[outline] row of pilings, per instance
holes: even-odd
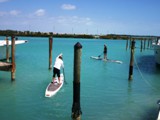
[[[140,49],[140,52],[142,52],[146,50],[147,49],[152,49],[152,45],[154,41],[155,43],[158,39],[158,37],[154,37],[140,38],[134,38],[130,37],[130,39],[126,40],[126,52],[129,47],[130,51],[130,58],[129,71],[129,75],[128,79],[129,81],[133,79],[133,72],[134,60],[135,56],[134,58],[135,53],[135,49]],[[135,47],[136,42],[134,41],[137,40],[137,42],[140,42],[139,47]]]
[[[140,45],[141,46],[135,47],[140,50],[140,52],[147,50],[145,49],[150,49],[152,47],[152,43],[157,40],[157,37],[153,37],[145,38],[141,39],[143,38],[134,38],[130,37],[130,39],[127,39],[126,42],[126,50],[129,48],[130,49],[132,45],[132,41],[135,41],[136,40],[140,42],[139,46]]]

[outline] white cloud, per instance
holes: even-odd
[[[10,13],[10,15],[16,16],[21,12],[16,10],[12,10],[8,13]]]
[[[7,14],[7,12],[0,11],[0,16],[8,15]]]
[[[44,9],[41,9],[37,10],[34,14],[37,16],[44,16],[45,14],[45,10]]]
[[[21,11],[14,10],[10,10],[12,11],[7,12],[9,11],[5,12],[7,11],[0,11],[0,16],[8,16],[9,15],[16,16],[21,13],[19,12]]]
[[[7,2],[9,0],[0,0],[0,3]]]
[[[76,8],[76,6],[75,5],[67,4],[63,4],[61,7],[62,9],[67,10],[75,10]]]
[[[56,22],[58,24],[66,26],[76,25],[77,26],[92,26],[94,23],[90,18],[86,17],[72,16],[60,16],[54,19]]]

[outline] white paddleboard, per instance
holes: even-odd
[[[58,77],[56,77],[53,83],[49,83],[49,84],[46,89],[45,93],[45,97],[52,97],[53,96],[60,90],[64,83],[64,77],[62,73],[60,75],[60,84],[58,81]]]
[[[117,60],[106,59],[108,60],[104,60],[104,61],[109,62],[113,62],[121,64],[124,62]]]
[[[97,60],[102,60],[106,62],[112,62],[122,64],[124,62],[117,60],[113,60],[109,59],[105,60],[103,58],[99,57],[91,56],[90,58]]]
[[[98,60],[102,60],[102,58],[100,57],[91,56],[90,58]]]

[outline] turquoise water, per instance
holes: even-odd
[[[64,57],[65,73],[66,80],[68,84],[64,84],[61,90],[53,98],[45,98],[44,96],[45,90],[52,77],[52,71],[48,71],[48,38],[28,37],[19,37],[19,39],[24,39],[28,40],[28,44],[18,45],[16,47],[16,81],[11,82],[11,72],[0,72],[0,120],[66,120],[71,120],[71,111],[73,100],[73,68],[74,46],[78,41],[83,45],[82,52],[81,77],[81,100],[82,120],[87,120],[155,120],[157,116],[158,105],[156,103],[160,97],[159,93],[160,89],[160,69],[156,67],[152,50],[146,50],[141,53],[139,48],[140,42],[136,42],[137,49],[135,51],[135,59],[133,80],[129,83],[128,79],[128,75],[130,56],[130,51],[126,49],[126,40],[121,40],[117,41],[111,40],[104,40],[76,39],[58,38],[54,38],[53,45],[53,63],[57,55],[62,52]],[[102,53],[104,44],[107,44],[108,48],[108,58],[110,59],[123,61],[123,64],[111,63],[90,59],[90,56],[97,56]]]

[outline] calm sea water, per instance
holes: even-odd
[[[52,71],[48,71],[48,38],[30,37],[19,37],[19,39],[24,39],[28,40],[28,44],[18,45],[16,47],[16,81],[11,82],[11,72],[4,72],[0,71],[0,120],[66,120],[71,120],[71,111],[73,100],[73,68],[74,46],[78,41],[83,45],[82,52],[81,77],[81,100],[82,120],[155,120],[157,116],[158,105],[156,103],[160,98],[160,69],[155,66],[154,56],[153,50],[146,50],[141,53],[139,47],[141,42],[136,41],[135,59],[133,80],[129,83],[128,79],[128,75],[130,56],[130,50],[126,50],[126,40],[120,40],[116,41],[112,40],[104,40],[76,39],[58,38],[54,38],[53,47],[53,63],[57,55],[62,52],[64,57],[65,73],[66,80],[68,84],[64,84],[63,88],[52,98],[45,98],[44,96],[45,90],[52,77]],[[102,54],[104,44],[107,44],[108,48],[108,58],[110,59],[123,61],[123,64],[111,63],[90,59],[90,56],[97,56]],[[5,37],[0,37],[2,39]]]

